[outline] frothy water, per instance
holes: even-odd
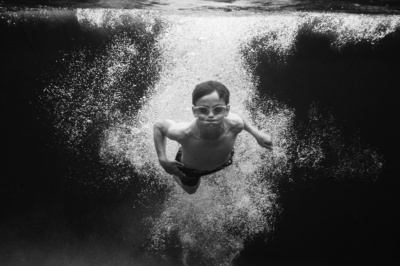
[[[191,253],[195,253],[205,261],[229,264],[243,247],[243,241],[253,235],[268,230],[271,209],[274,204],[275,195],[269,190],[270,180],[264,179],[260,172],[268,171],[271,179],[279,167],[287,168],[287,158],[285,148],[280,145],[281,139],[289,139],[286,135],[292,117],[289,110],[277,110],[276,114],[258,121],[257,126],[265,131],[273,134],[276,144],[274,152],[267,152],[257,145],[254,139],[247,134],[241,135],[235,147],[236,155],[234,166],[203,179],[199,191],[193,196],[187,196],[159,166],[152,138],[152,126],[155,121],[162,119],[172,119],[176,121],[189,121],[194,118],[191,113],[191,93],[195,85],[205,80],[219,80],[229,88],[232,94],[231,105],[234,111],[246,113],[246,105],[250,104],[254,91],[253,85],[245,69],[237,47],[245,40],[247,31],[257,19],[246,17],[214,17],[168,16],[171,25],[159,43],[162,50],[164,66],[160,80],[148,95],[142,108],[130,128],[134,133],[130,138],[128,149],[116,145],[118,138],[126,138],[118,128],[110,128],[102,150],[108,154],[112,151],[118,158],[122,154],[127,158],[142,176],[148,176],[149,172],[161,182],[169,182],[172,187],[171,195],[164,206],[164,210],[152,226],[151,247],[161,251],[175,233],[182,244],[184,261],[189,263]],[[169,158],[173,159],[178,147],[174,142],[168,142],[167,149]],[[266,161],[270,162],[266,168]]]
[[[339,48],[347,42],[365,41],[372,44],[399,27],[399,17],[377,17],[354,15],[328,15],[297,13],[244,16],[236,15],[196,13],[171,14],[143,11],[77,10],[77,16],[83,27],[115,28],[127,20],[139,22],[130,26],[143,28],[140,34],[155,37],[154,47],[145,64],[139,60],[140,54],[128,33],[124,32],[116,36],[106,48],[106,54],[97,55],[90,67],[76,55],[67,62],[68,69],[47,88],[49,100],[54,102],[55,124],[60,131],[67,132],[71,146],[78,145],[92,121],[88,117],[96,118],[98,114],[114,114],[112,123],[101,124],[101,141],[98,154],[105,163],[128,162],[142,180],[148,183],[148,190],[165,187],[166,199],[161,210],[155,211],[151,219],[144,219],[150,228],[149,251],[166,256],[168,246],[177,239],[182,250],[182,262],[188,265],[195,263],[230,265],[243,248],[245,241],[259,234],[264,234],[273,229],[273,222],[280,208],[276,200],[279,196],[274,188],[279,180],[292,178],[291,171],[294,166],[324,171],[327,176],[340,179],[344,176],[373,179],[377,177],[382,166],[382,158],[374,149],[365,147],[355,141],[350,148],[346,147],[333,117],[329,119],[322,117],[316,107],[311,107],[309,117],[311,126],[303,137],[296,134],[293,124],[295,117],[293,109],[271,98],[259,98],[256,89],[258,80],[251,70],[257,63],[255,54],[266,50],[277,54],[281,63],[285,64],[285,56],[294,51],[296,37],[299,31],[305,27],[319,33],[332,36],[332,47]],[[233,165],[219,172],[203,178],[199,189],[195,195],[187,195],[159,165],[153,142],[153,124],[158,120],[169,119],[179,122],[193,119],[191,111],[191,93],[195,85],[206,80],[218,80],[230,89],[232,111],[243,114],[262,131],[270,133],[274,141],[274,151],[262,149],[249,134],[244,131],[237,140]],[[148,90],[135,98],[138,108],[121,111],[127,97],[135,97],[116,88],[125,87],[135,91],[136,80],[125,77],[132,69],[132,64],[136,66],[135,73],[153,73],[154,77],[147,82]],[[88,86],[97,83],[98,91],[83,89],[84,93],[72,91],[83,81]],[[167,145],[167,156],[173,159],[179,147],[176,143],[169,141]],[[156,78],[153,70],[146,69],[142,71],[139,67],[155,67],[158,73]],[[329,155],[331,168],[326,168],[323,163]],[[159,25],[162,21],[162,30],[154,34],[155,25]],[[67,118],[72,114],[76,119],[70,123]],[[81,57],[86,56],[82,49]]]

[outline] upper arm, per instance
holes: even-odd
[[[237,134],[241,132],[244,128],[244,126],[245,124],[243,119],[240,115],[230,112],[227,118],[228,118],[230,122],[232,127],[232,131],[237,133]]]
[[[184,132],[184,128],[183,128],[181,123],[177,123],[171,120],[166,120],[158,122],[154,125],[163,133],[163,135],[172,140],[176,140],[176,141],[180,140],[183,136]]]
[[[252,125],[246,118],[240,115],[237,115],[235,114],[237,118],[236,120],[239,125],[238,127],[240,127],[240,130],[244,130],[243,129],[248,132],[255,137],[257,137],[259,132],[257,128]]]

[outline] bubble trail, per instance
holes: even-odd
[[[143,177],[159,179],[158,183],[165,183],[170,186],[171,192],[165,203],[160,215],[151,226],[151,248],[162,253],[174,236],[178,237],[182,246],[183,262],[189,264],[194,257],[200,256],[202,263],[221,264],[230,264],[235,256],[242,250],[244,241],[255,234],[268,231],[276,196],[269,187],[272,178],[289,171],[288,157],[284,141],[289,142],[290,126],[293,116],[292,111],[285,108],[277,108],[275,114],[268,117],[258,114],[253,122],[261,129],[272,134],[275,140],[275,148],[273,152],[269,152],[260,147],[250,135],[245,133],[239,136],[235,148],[237,161],[230,168],[202,179],[201,187],[195,195],[189,196],[176,186],[170,177],[158,165],[152,137],[152,125],[159,119],[172,119],[176,121],[189,121],[193,118],[191,112],[191,93],[195,85],[206,80],[218,80],[226,85],[231,91],[231,103],[232,109],[249,117],[248,108],[254,96],[254,85],[244,66],[238,48],[241,42],[246,42],[246,33],[261,17],[211,16],[192,16],[170,15],[166,18],[170,23],[168,30],[159,42],[162,52],[164,65],[160,80],[144,100],[144,104],[132,125],[128,125],[133,133],[127,137],[117,128],[110,128],[102,150],[108,154],[113,153],[114,157],[123,154]],[[178,148],[176,143],[168,142],[167,151],[169,158],[173,158]],[[129,138],[129,149],[123,149],[117,144],[119,139]],[[258,173],[268,172],[269,179]]]

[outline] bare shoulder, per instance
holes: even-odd
[[[242,118],[242,117],[237,114],[230,112],[228,116],[227,115],[226,120],[231,128],[231,130],[238,133],[244,129],[244,122]]]
[[[165,136],[172,140],[180,141],[181,140],[185,139],[190,123],[186,123],[180,122],[178,123],[171,120],[162,120],[164,121],[157,122],[154,127],[157,127],[162,131]]]

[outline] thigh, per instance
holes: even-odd
[[[192,194],[196,192],[200,184],[201,178],[202,177],[199,177],[197,182],[198,183],[193,186],[188,186],[184,184],[181,185],[181,186],[187,193]]]

